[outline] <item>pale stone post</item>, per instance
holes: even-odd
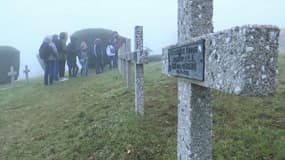
[[[8,72],[8,76],[11,77],[11,81],[10,82],[12,86],[14,86],[15,80],[17,78],[15,78],[17,74],[18,73],[14,71],[14,66],[11,66],[10,68],[10,72]]]
[[[123,47],[119,48],[118,53],[118,70],[121,75],[122,75],[122,69],[121,66],[122,68],[121,62],[122,64],[121,60],[122,61],[121,57],[122,53],[123,55],[122,48]]]
[[[25,70],[23,71],[25,75],[26,81],[27,82],[29,82],[29,73],[30,71],[27,64],[25,67]]]
[[[126,59],[127,59],[126,62],[127,63],[126,66],[127,70],[126,68],[126,73],[127,87],[130,89],[132,86],[133,79],[132,72],[132,67],[131,54],[130,56],[131,50],[131,41],[132,40],[128,39],[126,41],[126,56],[127,54]]]
[[[142,116],[144,115],[144,76],[143,53],[143,27],[141,26],[136,26],[135,29],[135,51],[134,55],[135,65],[135,101],[136,113]]]
[[[212,155],[212,115],[211,96],[210,89],[200,86],[193,84],[189,81],[184,79],[179,79],[178,82],[178,138],[177,153],[180,160],[196,159],[207,160],[211,159]],[[213,17],[213,0],[178,0],[178,43],[182,43],[188,41],[192,38],[213,32],[212,15]]]
[[[216,33],[212,33],[213,31],[212,19],[213,15],[213,0],[178,0],[178,44],[163,49],[162,65],[162,72],[169,76],[179,77],[178,80],[178,133],[177,156],[179,160],[212,160],[212,112],[210,88],[241,96],[266,96],[276,94],[278,79],[278,40],[280,31],[277,27],[269,25],[248,25],[234,28]]]
[[[121,48],[119,50],[119,58],[118,56],[119,62],[119,70],[123,78],[124,76],[123,77],[124,73],[124,58],[123,58],[126,51],[125,50],[125,44],[123,44]]]

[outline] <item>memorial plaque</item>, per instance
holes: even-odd
[[[204,80],[204,64],[205,44],[205,40],[201,40],[194,43],[191,43],[179,46],[172,47],[168,49],[169,65],[169,74],[173,76],[180,77],[202,81]]]

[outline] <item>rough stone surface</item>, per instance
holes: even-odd
[[[213,0],[178,0],[178,41],[180,42],[184,42],[190,40],[191,38],[214,32],[213,31],[213,25],[212,21],[213,15]]]
[[[223,91],[229,93],[244,96],[263,96],[272,95],[276,92],[278,75],[278,48],[279,30],[277,27],[264,25],[247,25],[240,27],[235,27],[231,29],[199,37],[186,42],[194,42],[202,39],[206,39],[205,46],[205,81],[202,82],[193,80],[191,82],[198,85]],[[168,66],[167,47],[163,51],[163,72],[168,75]]]
[[[135,97],[136,113],[137,113],[142,116],[144,115],[144,69],[143,64],[136,64],[135,67]]]
[[[140,56],[143,56],[139,53],[143,53],[143,27],[141,26],[136,26],[135,29],[135,50],[137,55],[136,57],[135,74],[135,101],[136,111],[139,115],[143,116],[144,114],[144,74],[143,61],[143,57]]]
[[[211,148],[212,144],[211,138],[212,134],[212,117],[211,96],[209,89],[192,84],[187,80],[180,79],[178,82],[179,105],[178,112],[178,143],[177,147],[178,151],[178,160],[210,160],[212,157],[212,152]]]
[[[135,63],[140,64],[144,64],[147,58],[146,52],[144,52],[143,47],[143,27],[141,26],[136,26],[135,29],[135,54],[134,59]]]
[[[178,79],[178,133],[177,156],[179,160],[212,160],[212,120],[211,95],[210,89],[208,88],[201,87],[195,84],[192,84],[191,81],[183,79]],[[178,0],[178,44],[180,44],[199,36],[213,32],[213,26],[212,22],[213,12],[213,0]]]

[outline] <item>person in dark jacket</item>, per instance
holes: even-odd
[[[56,47],[52,40],[52,36],[46,36],[40,48],[40,52],[44,52],[48,55],[45,60],[44,58],[43,60],[45,64],[44,82],[45,85],[53,84],[55,68],[55,62],[57,58],[58,55]]]
[[[67,47],[67,63],[69,71],[69,77],[76,77],[78,72],[78,68],[79,69],[76,62],[77,62],[76,56],[77,58],[78,54],[78,53],[76,45],[76,39],[75,37],[71,37],[70,40],[70,42]]]
[[[95,42],[93,50],[95,58],[95,66],[96,74],[102,73],[104,69],[104,62],[103,49],[101,44],[101,40],[100,39],[96,39]]]
[[[68,36],[66,32],[61,32],[59,38],[60,36],[58,50],[59,55],[58,59],[59,67],[59,78],[64,78],[65,74],[65,66],[66,62],[67,50],[67,46],[66,44]]]

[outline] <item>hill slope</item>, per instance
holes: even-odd
[[[160,75],[160,64],[156,63],[147,65],[145,73],[146,77],[145,87],[146,93],[145,116],[142,120],[134,114],[134,92],[127,90],[123,81],[115,71],[93,77],[75,79],[49,87],[43,86],[41,81],[36,80],[28,85],[8,90],[0,91],[0,159],[24,159],[28,160],[49,159],[62,159],[117,160],[121,159],[130,160],[176,160],[177,96],[176,80]],[[214,123],[214,151],[214,159],[246,159],[250,160],[261,159],[276,159],[282,157],[285,153],[285,98],[285,56],[281,55],[281,78],[278,93],[275,97],[259,98],[250,98],[233,96],[213,91]]]

